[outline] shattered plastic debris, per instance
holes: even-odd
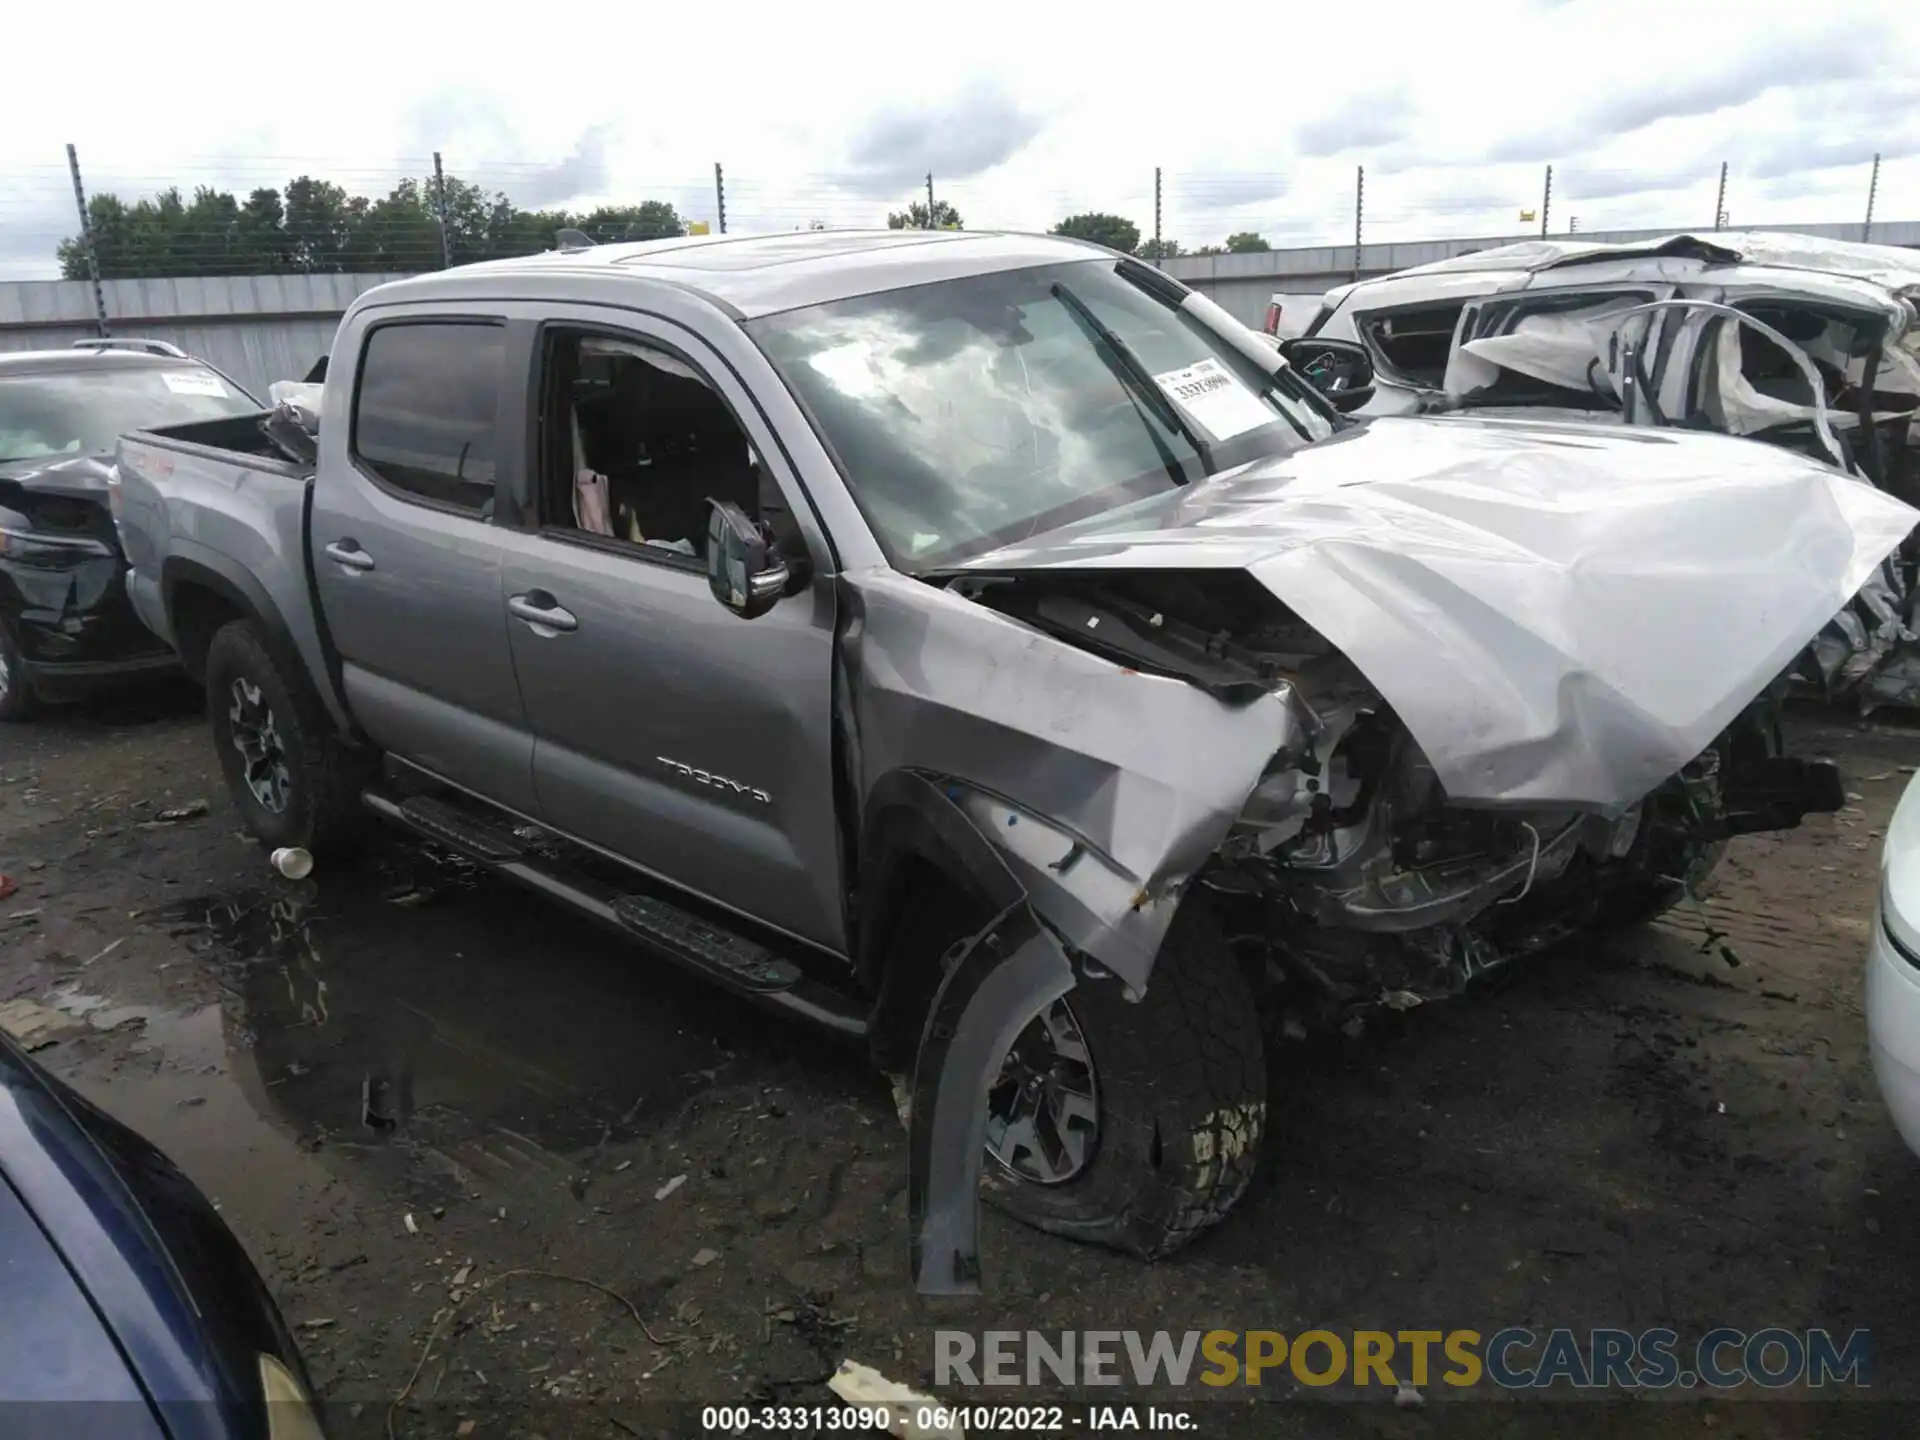
[[[710,1248],[701,1248],[692,1258],[691,1264],[696,1268],[704,1268],[720,1258],[718,1251]]]
[[[152,821],[143,822],[140,828],[149,829],[205,816],[209,811],[209,802],[204,799],[194,799],[179,806],[160,810]]]
[[[0,1006],[0,1027],[28,1052],[38,1051],[54,1044],[69,1034],[77,1033],[86,1027],[72,1016],[42,1005],[30,999],[20,998]]]
[[[403,1217],[403,1223],[405,1228],[409,1234],[419,1234],[418,1227],[413,1215],[407,1212]]]
[[[851,1406],[885,1407],[890,1421],[889,1431],[903,1440],[965,1440],[964,1432],[957,1424],[940,1427],[923,1427],[918,1422],[924,1412],[929,1418],[949,1412],[937,1399],[890,1380],[871,1367],[846,1358],[827,1382],[828,1389]]]
[[[683,1173],[673,1177],[656,1190],[655,1195],[656,1201],[665,1200],[686,1182],[688,1176]]]

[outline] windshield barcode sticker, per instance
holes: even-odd
[[[175,394],[225,398],[228,392],[218,377],[208,372],[193,370],[169,370],[161,371],[161,377],[166,387]]]
[[[1177,370],[1159,373],[1152,377],[1156,384],[1215,440],[1227,440],[1275,420],[1275,415],[1235,376],[1214,359],[1208,358]]]

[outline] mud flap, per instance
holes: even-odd
[[[909,1211],[912,1273],[917,1291],[931,1296],[979,1293],[978,1194],[984,1151],[987,1095],[1005,1057],[1025,1024],[1075,986],[1075,969],[1064,944],[1024,900],[1008,908],[961,951],[937,991],[922,1035],[914,1067],[909,1143]]]

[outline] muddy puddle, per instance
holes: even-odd
[[[229,1148],[228,1139],[265,1121],[301,1152],[374,1158],[383,1150],[436,1150],[473,1172],[505,1174],[535,1164],[566,1172],[593,1149],[633,1138],[726,1073],[736,1054],[819,1051],[828,1067],[860,1071],[858,1060],[712,990],[634,946],[489,878],[450,856],[402,845],[383,846],[366,862],[293,883],[268,875],[256,887],[183,899],[137,914],[137,924],[168,949],[167,970],[191,969],[211,1000],[190,1010],[128,1003],[91,971],[53,990],[45,1002],[87,1028],[121,1038],[77,1079],[118,1116],[153,1136],[193,1171],[191,1151]]]

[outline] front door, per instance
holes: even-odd
[[[731,498],[770,525],[785,547],[800,544],[781,514],[800,497],[771,436],[737,380],[693,335],[665,321],[623,319],[623,330],[549,322],[539,344],[542,477],[529,526],[507,536],[503,612],[535,742],[535,783],[545,819],[683,889],[831,950],[844,949],[843,879],[834,804],[832,738],[833,586],[823,576],[752,621],[739,618],[713,598],[704,572],[705,496]],[[579,499],[582,471],[602,490],[600,504]]]
[[[310,525],[321,612],[342,662],[342,683],[353,715],[379,746],[487,798],[524,812],[533,812],[532,743],[513,668],[501,593],[502,531],[492,523],[497,473],[523,448],[502,439],[509,339],[503,324],[440,319],[384,321],[347,340],[354,352],[335,361],[358,364],[358,382],[337,387],[356,398],[348,444],[351,455],[316,482]]]

